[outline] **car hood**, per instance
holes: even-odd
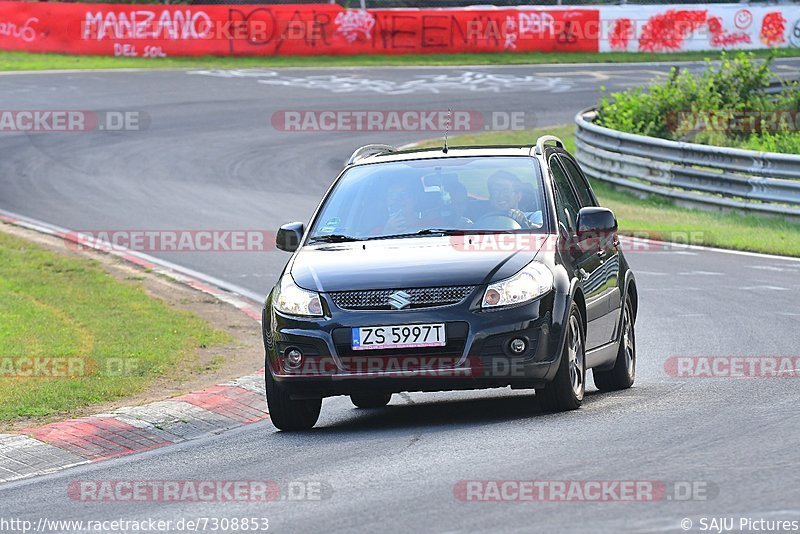
[[[511,234],[505,234],[505,241],[503,235],[473,236],[474,242],[465,237],[421,237],[305,246],[296,255],[290,267],[291,274],[296,284],[305,289],[323,292],[370,289],[393,289],[423,287],[466,285],[477,285],[509,277],[533,260],[546,240],[546,235],[526,235],[521,245],[517,238],[507,239]]]

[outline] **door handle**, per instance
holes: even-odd
[[[596,254],[601,260],[605,259],[608,253],[606,250],[601,250],[596,253]]]

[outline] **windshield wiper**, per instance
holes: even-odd
[[[311,237],[309,238],[310,242],[314,243],[318,242],[329,243],[333,243],[350,242],[359,241],[360,239],[354,237],[341,234],[328,234]]]
[[[432,228],[428,228],[416,232],[397,234],[390,234],[367,238],[370,240],[388,239],[435,235],[462,235],[470,233],[472,231],[456,229]]]
[[[445,228],[431,228],[427,229],[423,229],[412,235],[429,235],[433,234],[450,235],[460,235],[470,233],[470,231],[461,229]]]

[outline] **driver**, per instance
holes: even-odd
[[[522,182],[517,176],[507,171],[497,171],[488,177],[489,204],[493,212],[498,212],[514,220],[524,229],[529,229],[534,228],[534,224],[530,221],[528,217],[520,208],[520,203],[522,199]]]

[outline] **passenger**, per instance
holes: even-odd
[[[388,217],[382,229],[379,233],[385,235],[408,233],[420,230],[420,221],[421,215],[418,207],[419,195],[423,189],[420,182],[415,185],[412,180],[395,180],[389,186],[386,193],[386,202]]]

